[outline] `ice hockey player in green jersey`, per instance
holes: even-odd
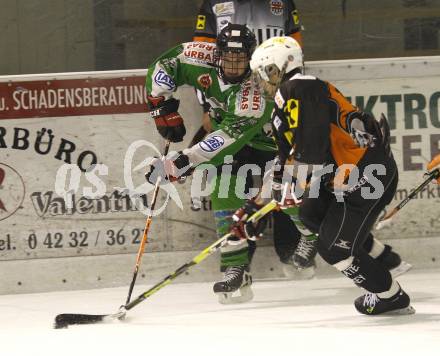
[[[146,84],[150,109],[158,130],[163,137],[175,142],[181,142],[186,132],[182,117],[178,113],[179,101],[173,98],[174,90],[183,85],[189,85],[203,92],[212,109],[211,114],[214,130],[201,142],[166,160],[168,164],[167,177],[171,181],[179,177],[191,174],[192,169],[204,163],[211,163],[219,167],[214,190],[210,196],[215,216],[218,235],[222,235],[230,230],[233,213],[243,205],[244,197],[236,194],[234,189],[237,185],[250,187],[248,172],[241,174],[240,167],[246,164],[253,164],[260,167],[260,176],[273,159],[276,148],[273,141],[263,129],[268,126],[274,103],[266,101],[250,79],[249,61],[256,43],[254,34],[243,25],[230,24],[221,31],[216,44],[200,42],[191,42],[180,45],[166,52],[148,68]],[[256,243],[243,239],[227,246],[222,250],[221,261],[221,269],[224,273],[224,279],[213,286],[221,303],[242,302],[252,298],[250,264]],[[298,261],[304,265],[296,264],[296,268],[310,267],[313,272],[313,258],[316,251],[312,244],[316,239],[313,234],[309,250],[302,245],[301,256],[294,253],[301,235],[288,216],[278,211],[274,216],[274,238],[275,248],[282,262],[291,267]],[[153,163],[147,177],[151,184],[155,182],[160,170]],[[228,187],[221,186],[222,176],[230,174],[231,178],[223,180],[230,183]],[[252,200],[247,206],[250,212],[259,208]],[[231,164],[223,165],[227,156],[233,156]],[[227,198],[220,197],[219,191],[227,191]],[[236,291],[240,291],[239,296],[231,296]],[[306,261],[302,256],[309,251]],[[303,234],[309,236],[309,232],[304,229]],[[298,220],[298,228],[302,227]]]

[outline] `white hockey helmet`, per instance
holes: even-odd
[[[254,78],[263,90],[265,95],[273,98],[277,90],[284,75],[294,70],[303,68],[303,53],[301,48],[297,41],[291,37],[283,36],[285,37],[273,37],[265,41],[256,49],[251,58],[250,65]]]

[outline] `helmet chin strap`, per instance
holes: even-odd
[[[274,97],[279,88],[283,77],[284,77],[285,73],[288,63],[288,61],[286,61],[283,66],[278,76],[278,78],[275,84],[274,85],[274,90],[273,95]]]

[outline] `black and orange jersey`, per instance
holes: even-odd
[[[258,45],[267,39],[276,36],[293,36],[302,46],[301,27],[297,10],[292,0],[235,0],[231,1],[217,0],[204,0],[197,16],[196,27],[193,40],[196,41],[215,42],[216,37],[223,27],[230,23],[247,25],[255,34]]]
[[[345,164],[356,165],[365,154],[366,148],[359,147],[350,136],[349,129],[350,120],[362,113],[344,97],[335,86],[312,76],[303,75],[298,73],[288,80],[284,81],[277,92],[275,98],[275,109],[272,116],[272,122],[274,135],[282,161],[290,157],[299,162],[309,164],[323,164],[333,162],[338,166]]]

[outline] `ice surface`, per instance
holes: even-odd
[[[168,355],[295,355],[299,356],[320,355],[367,355],[371,356],[390,355],[440,355],[440,270],[435,270],[412,271],[397,279],[412,298],[412,304],[416,310],[416,315],[393,317],[369,317],[358,314],[353,307],[353,300],[363,292],[352,285],[350,281],[342,277],[334,276],[306,281],[265,280],[254,282],[255,299],[251,302],[238,305],[220,305],[211,291],[211,284],[171,284],[140,304],[129,312],[126,320],[104,324],[72,326],[68,329],[54,330],[51,325],[56,314],[69,312],[99,314],[115,313],[126,297],[129,286],[122,288],[36,294],[0,296],[0,356],[19,355],[116,355],[120,356],[143,355],[149,356]],[[134,297],[146,290],[146,286],[135,287]]]

